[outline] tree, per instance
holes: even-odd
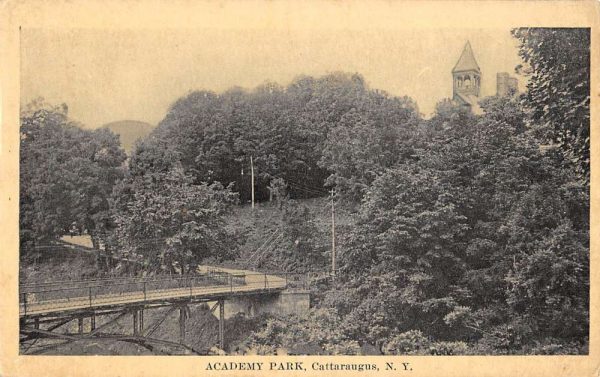
[[[237,195],[218,183],[194,185],[194,178],[184,173],[182,168],[175,168],[165,173],[153,173],[141,176],[129,176],[115,189],[113,205],[116,226],[115,233],[115,241],[119,248],[122,257],[140,261],[145,271],[153,273],[166,272],[183,274],[193,272],[198,264],[210,257],[220,260],[231,258],[236,255],[236,241],[226,230],[223,217],[229,205],[236,201]]]
[[[325,141],[322,156],[319,162],[320,166],[332,172],[326,183],[331,186],[335,185],[341,195],[355,203],[359,203],[370,184],[388,168],[410,159],[413,153],[413,148],[411,144],[419,119],[417,108],[413,101],[406,97],[402,98],[390,97],[382,92],[372,92],[365,95],[357,101],[356,105],[344,114],[340,118],[329,132]]]
[[[354,290],[347,299],[358,303],[349,305],[339,302],[336,306],[345,317],[344,322],[353,336],[366,341],[380,344],[395,333],[416,329],[431,332],[444,325],[435,319],[442,317],[454,305],[453,288],[462,276],[464,247],[463,239],[466,229],[466,218],[458,213],[454,199],[435,172],[423,169],[413,164],[402,164],[388,170],[374,181],[366,195],[360,210],[356,228],[351,231],[340,247],[343,252],[340,259],[340,283]],[[335,302],[341,299],[334,296],[329,298]]]
[[[584,181],[589,183],[590,145],[590,28],[519,28],[512,31],[513,36],[520,41],[519,54],[527,66],[522,71],[528,75],[527,91],[522,102],[530,110],[531,121],[535,127],[541,128],[540,133],[550,142],[558,144],[567,159],[573,164]]]
[[[414,139],[414,158],[389,167],[366,188],[355,226],[347,230],[340,241],[340,274],[335,288],[326,294],[325,305],[335,307],[342,318],[342,328],[349,337],[397,348],[411,330],[418,330],[430,341],[439,341],[431,352],[521,353],[543,344],[582,353],[587,332],[589,296],[589,196],[585,185],[558,151],[540,152],[538,135],[526,126],[527,115],[518,99],[509,97],[490,97],[481,101],[483,115],[475,116],[448,102],[441,102],[433,118],[422,125]],[[461,342],[468,342],[475,347],[467,350]]]
[[[269,82],[248,91],[236,87],[219,94],[207,91],[195,91],[176,101],[150,137],[138,147],[131,160],[131,171],[165,168],[160,161],[146,162],[140,157],[147,150],[162,150],[174,156],[185,172],[193,176],[196,184],[218,182],[227,187],[232,182],[243,203],[250,198],[250,179],[248,173],[252,156],[255,172],[255,188],[257,200],[266,200],[271,192],[267,188],[271,180],[281,178],[289,184],[289,192],[292,199],[320,196],[329,175],[329,184],[340,184],[346,180],[356,181],[359,186],[374,179],[372,165],[387,166],[411,153],[406,143],[395,149],[396,141],[407,140],[418,119],[416,105],[408,98],[395,98],[381,92],[368,89],[363,78],[359,74],[334,73],[319,78],[299,77],[286,87]],[[369,148],[365,153],[358,153],[355,148],[347,153],[354,153],[350,167],[336,157],[346,152],[335,150],[338,140],[346,133],[356,131],[361,127],[352,123],[358,119],[364,121],[361,129]],[[358,170],[359,177],[355,179],[344,175],[348,169]],[[375,153],[372,161],[361,163],[361,156]],[[146,164],[138,170],[137,163]],[[330,133],[334,139],[328,140]]]
[[[90,234],[96,249],[106,236],[106,230],[110,222],[108,199],[114,185],[123,175],[122,165],[126,157],[119,144],[118,136],[106,129],[90,131],[81,128],[68,118],[66,105],[52,107],[39,100],[27,106],[21,115],[20,192],[21,205],[20,210],[21,243],[41,243],[51,241],[71,232]]]

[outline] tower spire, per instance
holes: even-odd
[[[453,101],[469,107],[475,113],[479,112],[479,101],[481,82],[481,70],[475,59],[471,45],[468,40],[465,45],[458,61],[452,70],[453,82]]]
[[[475,71],[480,72],[480,69],[474,56],[471,45],[469,41],[467,41],[464,47],[461,55],[458,61],[452,71],[453,72]]]

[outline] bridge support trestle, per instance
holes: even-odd
[[[184,305],[180,305],[179,310],[179,324],[180,328],[179,337],[179,341],[182,345],[185,341],[186,321],[186,306]]]
[[[135,336],[139,335],[138,314],[138,310],[136,309],[134,309],[132,313],[133,321],[133,335]]]
[[[134,308],[132,312],[133,320],[133,333],[135,336],[139,336],[143,335],[144,331],[144,307],[140,307],[138,308]]]
[[[144,310],[142,307],[139,311],[139,329],[138,333],[141,334],[143,334],[144,328]]]
[[[219,345],[222,350],[224,350],[224,316],[225,318],[224,311],[224,304],[225,300],[221,299],[220,301],[219,299]]]

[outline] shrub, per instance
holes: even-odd
[[[440,342],[435,342],[429,346],[429,354],[434,355],[465,355],[470,353],[470,350],[468,346],[465,342],[450,342],[442,341]]]
[[[426,350],[430,343],[430,341],[424,336],[420,330],[412,330],[399,334],[393,337],[384,345],[383,350],[384,354],[400,355],[411,354],[418,354],[423,351]]]
[[[567,355],[588,354],[589,352],[587,342],[583,344],[576,342],[561,342],[560,339],[551,338],[541,342],[536,342],[536,346],[532,347],[531,351],[526,353],[538,355]]]

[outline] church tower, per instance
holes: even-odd
[[[478,103],[480,97],[481,71],[475,59],[470,43],[468,40],[458,61],[452,70],[453,82],[453,100],[458,103],[468,106],[475,112],[479,108]]]

